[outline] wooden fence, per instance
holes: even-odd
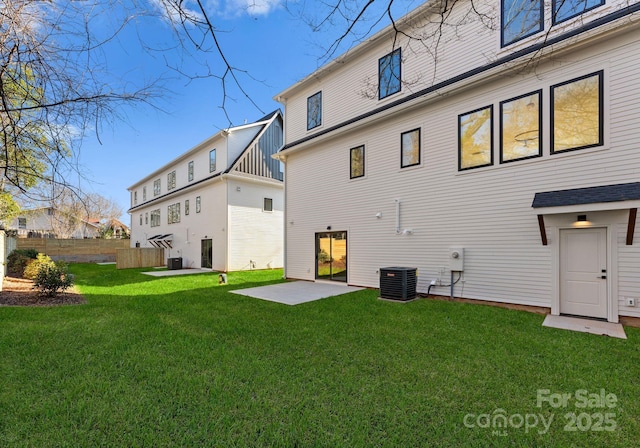
[[[126,239],[64,239],[32,238],[18,238],[16,241],[16,249],[34,249],[41,253],[48,255],[55,260],[63,260],[69,262],[116,262],[116,250],[130,248],[130,240]]]
[[[121,269],[147,267],[153,267],[165,265],[164,249],[160,248],[130,248],[126,249],[118,249],[116,252],[116,268]]]

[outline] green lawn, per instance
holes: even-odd
[[[377,291],[368,290],[291,307],[228,293],[231,289],[280,281],[281,271],[263,271],[229,274],[229,285],[219,286],[217,274],[159,278],[144,276],[137,270],[116,271],[113,266],[73,265],[78,284],[89,304],[46,308],[0,307],[0,446],[196,446],[367,447],[472,446],[635,447],[640,439],[640,329],[627,328],[628,341],[541,327],[543,316],[491,307],[429,300],[400,304],[377,300]],[[618,400],[603,408],[596,397],[601,391]],[[554,408],[546,401],[537,407],[538,394],[561,406]],[[558,394],[571,394],[564,407]],[[540,419],[550,422],[546,431]]]

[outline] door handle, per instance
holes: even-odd
[[[607,276],[606,275],[602,275],[602,276],[596,278],[603,279],[607,279]]]

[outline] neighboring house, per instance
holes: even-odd
[[[117,219],[114,218],[109,220],[103,225],[100,224],[99,219],[95,222],[100,226],[101,232],[101,237],[109,239],[125,239],[130,237],[130,231],[129,227]]]
[[[395,24],[401,32],[388,27],[275,97],[285,108],[285,145],[278,156],[286,168],[285,277],[308,280],[329,279],[367,287],[379,287],[379,269],[387,267],[418,267],[418,292],[551,308],[551,313],[587,316],[617,322],[620,316],[640,316],[640,239],[634,236],[640,199],[640,3],[624,1],[478,1],[460,2],[441,16],[438,8],[443,2],[429,1]],[[443,15],[448,25],[436,30]],[[407,36],[421,36],[427,40],[409,40]]]
[[[282,113],[278,110],[253,123],[223,130],[137,182],[128,189],[131,194],[131,247],[164,247],[166,258],[182,258],[182,266],[186,268],[202,268],[223,271],[283,267],[283,221],[284,191],[281,164],[272,157],[282,146]]]
[[[33,209],[23,210],[20,215],[12,220],[7,229],[15,232],[17,237],[22,238],[47,238],[76,239],[95,238],[99,236],[100,232],[100,228],[99,224],[71,216],[52,207],[42,207]]]

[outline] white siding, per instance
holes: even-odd
[[[236,270],[280,268],[283,266],[283,224],[284,198],[282,185],[268,186],[235,180],[229,182],[229,270]],[[263,211],[263,202],[265,197],[273,199],[273,211]]]
[[[448,252],[449,247],[465,247],[465,268],[463,279],[455,287],[455,296],[551,307],[554,251],[558,248],[552,239],[547,247],[541,244],[535,210],[531,206],[535,192],[613,184],[637,181],[640,170],[640,153],[637,146],[640,118],[637,107],[640,99],[640,34],[636,30],[613,37],[609,36],[547,62],[536,64],[532,73],[492,79],[400,113],[344,131],[288,155],[286,166],[287,192],[287,277],[314,279],[314,233],[331,229],[348,231],[348,282],[355,285],[378,287],[378,268],[389,266],[410,266],[419,268],[418,290],[426,292],[431,279],[449,283]],[[553,155],[549,151],[549,86],[604,69],[605,107],[605,146]],[[538,89],[543,89],[543,157],[504,164],[499,164],[499,102]],[[494,105],[494,166],[457,172],[457,115],[488,105]],[[611,228],[620,258],[613,261],[620,276],[611,291],[616,291],[620,314],[640,316],[636,308],[626,308],[622,302],[624,296],[640,297],[640,239],[636,236],[635,246],[625,246],[626,214],[594,214]],[[400,133],[417,127],[422,129],[422,165],[400,170]],[[349,181],[349,148],[362,144],[366,147],[366,177]],[[348,84],[341,76],[357,79],[357,61],[354,69],[347,63],[343,72],[325,83]],[[302,90],[299,97],[287,102],[286,118],[300,115],[297,104],[307,98]],[[414,230],[410,235],[396,235],[396,198],[401,200],[400,228]],[[558,216],[559,225],[571,226],[575,214]],[[359,113],[356,106],[343,113],[340,119]],[[431,289],[438,294],[449,295],[449,287]],[[287,137],[296,139],[300,134],[293,130]]]

